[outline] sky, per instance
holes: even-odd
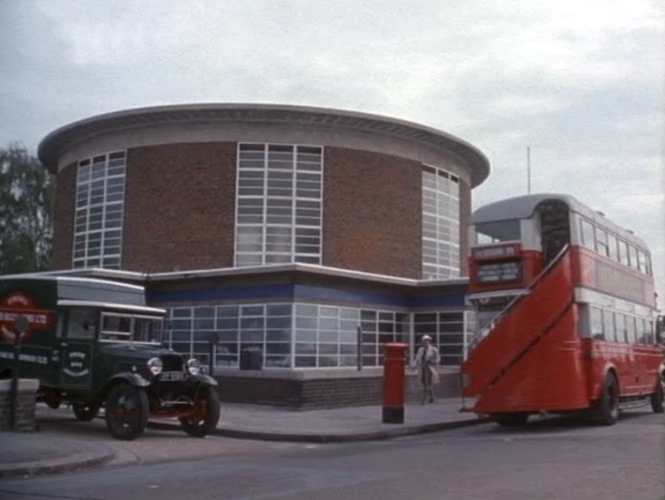
[[[484,152],[491,162],[491,176],[473,191],[473,207],[527,192],[526,148],[531,150],[532,192],[567,192],[645,239],[652,251],[661,308],[665,307],[665,7],[663,0],[624,0],[402,1],[380,0],[206,1],[156,0],[128,1],[0,0],[0,68],[0,146],[17,140],[34,152],[41,138],[60,125],[101,113],[143,106],[203,102],[258,102],[332,107],[391,116],[435,127],[467,140]]]

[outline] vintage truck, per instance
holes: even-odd
[[[145,293],[143,287],[105,280],[45,275],[0,276],[0,378],[12,377],[16,369],[19,377],[39,379],[38,399],[53,408],[59,407],[63,402],[71,405],[76,418],[81,421],[91,421],[103,407],[108,430],[114,438],[130,440],[142,435],[150,416],[177,417],[183,430],[192,436],[203,437],[217,426],[220,410],[216,380],[202,373],[197,359],[186,359],[162,343],[165,310],[145,306]]]

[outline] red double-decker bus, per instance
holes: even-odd
[[[478,331],[462,367],[463,395],[475,399],[471,411],[489,415],[501,425],[523,425],[531,414],[546,412],[557,413],[590,410],[601,423],[614,424],[621,408],[649,401],[655,412],[663,412],[663,388],[665,384],[665,366],[650,254],[643,240],[608,220],[603,214],[592,210],[569,195],[539,194],[511,198],[482,207],[473,213],[471,232],[472,243],[469,264],[470,283],[468,299],[477,313]]]

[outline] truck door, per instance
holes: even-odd
[[[91,388],[92,378],[93,348],[96,336],[98,311],[91,308],[72,308],[67,310],[65,326],[61,341],[60,358],[61,356],[60,385],[63,389],[74,390],[87,390]]]

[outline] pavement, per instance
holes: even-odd
[[[242,440],[235,445],[229,441],[218,440],[218,436],[262,441],[285,442],[328,443],[387,439],[416,434],[446,430],[486,422],[473,413],[460,413],[461,402],[460,398],[449,398],[426,405],[413,404],[405,406],[405,421],[401,424],[382,424],[382,407],[377,405],[300,411],[261,405],[223,403],[220,422],[215,432],[204,439],[191,438],[181,431],[176,419],[151,420],[145,434],[133,442],[117,441],[107,434],[103,417],[88,423],[76,422],[69,407],[53,410],[41,404],[36,407],[38,431],[17,433],[9,432],[0,433],[0,442],[3,452],[0,456],[0,478],[21,476],[28,477],[39,474],[69,471],[100,464],[121,465],[201,458],[218,454],[222,448],[227,452],[240,451]]]
[[[76,440],[58,438],[51,436],[46,440],[39,432],[2,432],[0,436],[3,452],[0,456],[0,478],[11,476],[30,476],[38,474],[69,471],[100,464],[111,460],[115,455],[113,450],[110,446],[99,443],[90,444]]]

